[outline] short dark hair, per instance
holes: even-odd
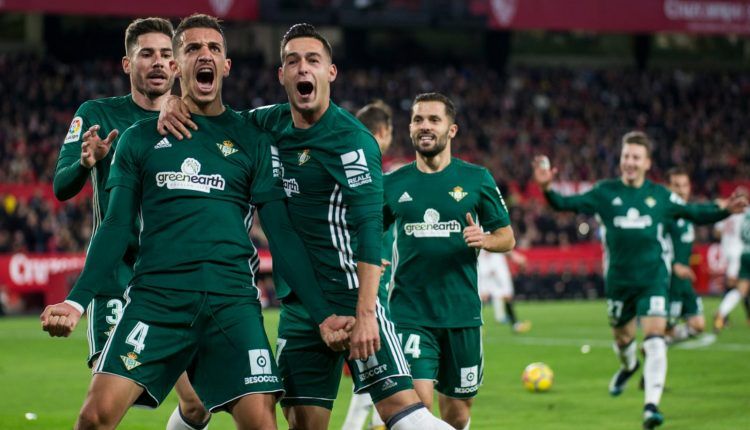
[[[174,29],[171,22],[165,19],[157,17],[149,17],[147,18],[138,18],[131,22],[126,29],[125,34],[125,54],[129,56],[137,43],[139,36],[150,33],[163,33],[171,39],[174,34]]]
[[[357,112],[356,116],[368,129],[372,133],[374,133],[382,127],[387,127],[392,125],[392,110],[387,104],[380,100],[376,100],[366,105]]]
[[[448,97],[441,93],[435,92],[429,93],[423,93],[416,96],[412,104],[411,113],[413,116],[414,106],[421,102],[429,102],[433,101],[440,102],[444,104],[447,116],[454,122],[456,118],[456,108],[454,104]]]
[[[330,43],[323,35],[319,33],[313,25],[306,23],[298,23],[290,27],[281,39],[280,46],[280,58],[283,65],[284,59],[284,49],[289,42],[290,41],[297,38],[312,38],[316,39],[322,43],[332,62],[333,61],[332,48]]]
[[[671,180],[673,176],[688,176],[689,178],[689,174],[687,170],[683,167],[679,166],[676,166],[671,168],[666,172],[666,176],[668,180]]]
[[[639,131],[631,131],[622,136],[622,145],[629,144],[639,145],[645,147],[647,151],[647,155],[650,157],[653,150],[653,144],[651,140],[646,133]]]
[[[203,14],[195,13],[182,19],[175,30],[173,40],[173,49],[176,51],[181,46],[180,37],[186,30],[196,28],[208,28],[213,29],[220,33],[222,37],[225,53],[227,49],[227,44],[226,39],[220,19],[209,15]]]

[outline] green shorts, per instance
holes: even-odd
[[[436,382],[435,388],[438,392],[446,396],[456,398],[470,398],[475,397],[483,381],[483,350],[481,336],[481,327],[445,328],[431,328],[397,324],[397,330],[398,336],[402,343],[403,349],[409,363],[412,376],[415,380],[431,380]]]
[[[282,304],[276,351],[277,361],[286,393],[281,402],[283,407],[302,405],[311,405],[332,409],[338,390],[344,362],[350,351],[336,352],[327,347],[320,337],[318,327],[298,300],[285,300]],[[386,315],[383,307],[378,305],[377,317],[380,328],[381,349],[366,360],[347,360],[352,373],[355,393],[368,392],[375,403],[400,391],[413,388],[407,362],[403,355],[395,333],[395,328]]]
[[[87,330],[87,337],[89,348],[89,352],[87,361],[89,368],[93,367],[93,363],[98,359],[109,337],[111,332],[120,319],[125,302],[122,296],[118,297],[96,296],[89,304],[86,311],[88,327]]]
[[[740,267],[738,277],[740,279],[750,280],[750,253],[743,252],[740,259]]]
[[[689,318],[693,316],[703,315],[703,307],[701,298],[697,296],[690,281],[677,278],[673,276],[669,294],[669,313],[668,326],[673,327],[677,324],[680,318]]]
[[[134,404],[149,407],[157,407],[165,398],[181,374],[186,371],[195,390],[208,410],[213,412],[224,409],[231,402],[246,395],[256,393],[270,393],[279,394],[283,392],[278,372],[264,328],[259,302],[255,296],[229,296],[193,291],[185,291],[134,286],[126,291],[126,304],[121,319],[104,348],[96,372],[112,374],[131,380],[142,386],[144,391]]]
[[[668,317],[667,306],[667,288],[665,284],[664,286],[641,287],[619,287],[612,289],[606,288],[607,306],[607,310],[610,326],[615,327],[622,327],[637,316],[640,317]]]

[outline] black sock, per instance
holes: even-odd
[[[511,301],[505,301],[504,304],[506,312],[506,314],[511,324],[511,326],[517,322],[517,319],[514,311],[513,304]]]
[[[743,302],[745,310],[746,315],[749,320],[750,318],[750,295],[749,293],[746,297],[745,295]]]

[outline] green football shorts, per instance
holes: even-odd
[[[191,383],[207,409],[213,412],[224,409],[229,403],[248,394],[269,393],[279,395],[283,392],[278,372],[264,328],[260,305],[256,297],[219,295],[210,293],[135,286],[125,291],[126,303],[122,317],[104,348],[96,372],[113,374],[131,380],[144,387],[144,392],[134,404],[149,407],[157,407],[167,395],[183,371],[187,370]]]
[[[320,406],[331,410],[337,394],[342,372],[343,363],[350,351],[336,352],[327,347],[320,337],[319,329],[301,303],[296,300],[285,300],[282,304],[276,351],[277,360],[286,393],[281,402],[283,407],[302,405]],[[377,318],[380,328],[381,349],[366,360],[347,360],[352,373],[355,393],[368,392],[375,403],[400,391],[413,388],[408,366],[400,347],[393,324],[386,316],[384,308],[378,304]]]
[[[483,352],[481,336],[481,327],[443,328],[432,328],[398,324],[397,333],[402,342],[403,350],[409,362],[412,375],[415,380],[433,380],[437,391],[445,396],[457,398],[470,398],[475,397],[483,380]]]
[[[612,290],[606,288],[607,306],[607,310],[610,326],[615,327],[622,327],[637,316],[640,317],[668,317],[667,306],[667,286],[640,287],[619,287]]]

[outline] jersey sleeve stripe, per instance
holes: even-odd
[[[342,222],[341,216],[342,212],[342,203],[343,193],[339,185],[336,184],[330,198],[329,203],[328,219],[332,243],[338,254],[340,266],[346,275],[348,288],[351,289],[358,288],[358,281],[356,271],[356,265],[352,260],[352,256],[347,253],[345,238],[348,232]]]

